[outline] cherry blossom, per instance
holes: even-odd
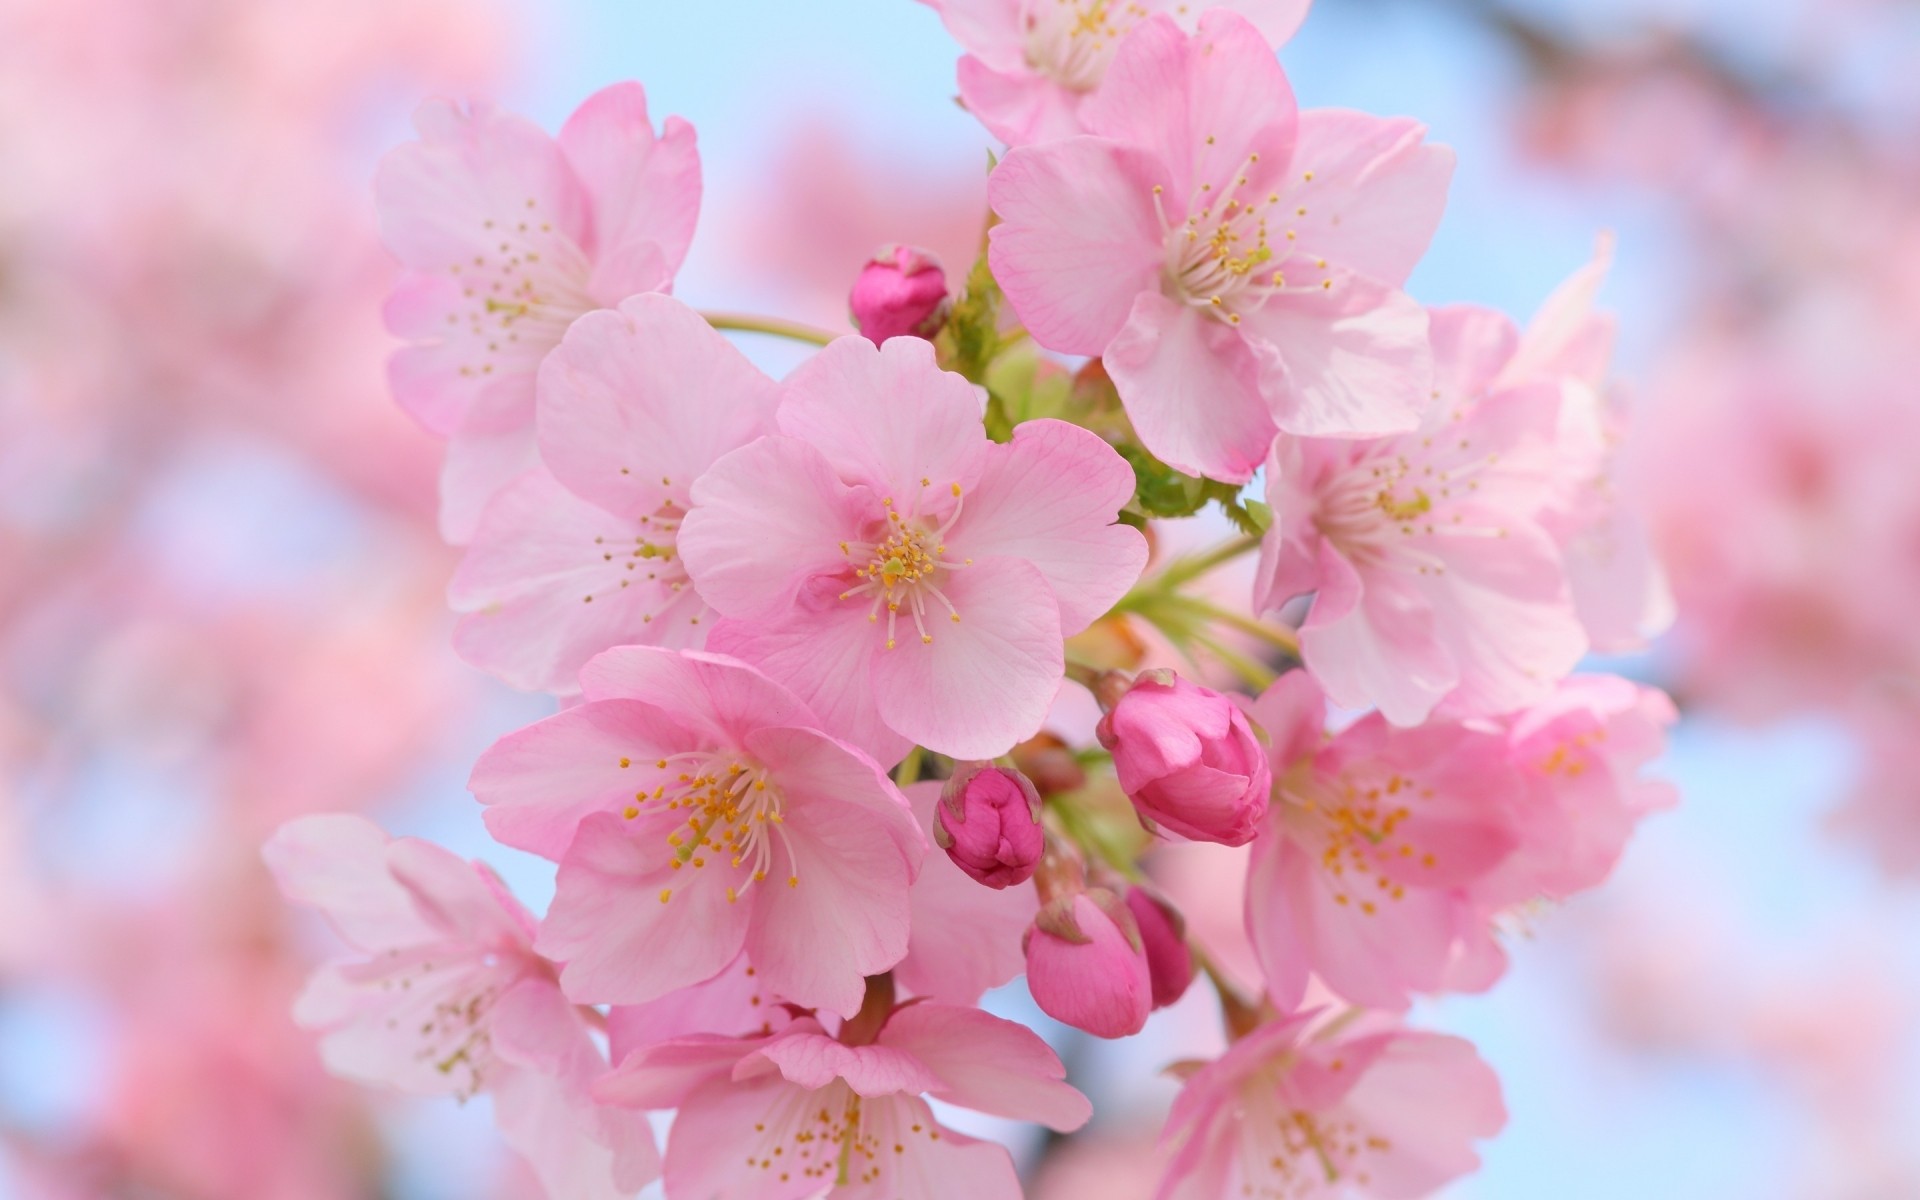
[[[925,838],[903,798],[868,756],[821,731],[818,719],[798,697],[749,666],[716,654],[624,646],[595,657],[581,673],[583,702],[503,739],[481,757],[470,783],[496,839],[559,861],[556,895],[535,944],[564,965],[559,982],[580,1002],[638,1004],[713,978],[744,952],[768,989],[797,1003],[851,1014],[861,1002],[862,978],[894,966],[908,949],[907,892],[925,853]]]
[[[1424,145],[1419,124],[1341,111],[1298,112],[1287,80],[1258,30],[1237,15],[1214,9],[1189,36],[1164,15],[1142,22],[1123,42],[1105,84],[1082,111],[1093,137],[1015,148],[993,172],[988,198],[1001,220],[991,231],[992,271],[1038,343],[1068,354],[1100,355],[1147,450],[1179,469],[1239,483],[1252,477],[1278,429],[1318,436],[1370,436],[1411,429],[1428,403],[1433,368],[1424,310],[1399,290],[1437,226],[1453,164],[1450,150]]]
[[[638,293],[668,289],[691,240],[702,189],[693,127],[674,117],[655,135],[641,85],[626,82],[603,89],[582,104],[554,139],[527,121],[480,103],[465,111],[441,100],[423,105],[415,119],[420,138],[388,153],[375,183],[385,241],[407,269],[385,309],[390,331],[412,343],[392,360],[390,379],[396,399],[428,429],[451,439],[442,478],[442,527],[452,541],[465,542],[492,492],[532,464],[536,370],[575,318]]]
[[[449,592],[450,603],[463,615],[453,639],[461,655],[521,688],[575,692],[579,670],[592,655],[622,643],[701,648],[710,626],[710,612],[692,586],[675,548],[679,524],[689,510],[692,484],[718,457],[772,430],[777,387],[692,309],[658,294],[633,296],[614,309],[588,313],[573,324],[539,370],[538,431],[544,469],[537,468],[505,488],[487,508]]]
[[[991,759],[1038,730],[1063,680],[1062,638],[1081,631],[1126,591],[1145,562],[1145,545],[1138,532],[1112,522],[1133,491],[1133,472],[1097,435],[1057,420],[1026,421],[1005,446],[988,440],[981,424],[982,396],[960,376],[938,370],[928,342],[897,337],[878,347],[863,338],[840,338],[796,370],[783,384],[778,434],[724,456],[695,486],[677,545],[698,591],[725,619],[709,635],[709,647],[744,658],[795,689],[830,726],[886,764],[898,760],[912,742],[958,758]]]
[[[993,134],[1010,145],[1053,140],[1088,131],[1079,114],[1084,102],[1103,80],[1120,43],[1135,26],[1155,13],[1168,13],[1190,32],[1201,13],[1215,7],[1240,12],[1250,19],[1269,44],[1277,48],[1290,38],[1307,14],[1307,0],[941,0],[921,0],[938,12],[947,28],[968,53],[959,61],[958,78],[963,103]]]
[[[602,1101],[642,1108],[678,1108],[667,1146],[664,1179],[668,1200],[724,1195],[739,1200],[782,1200],[830,1194],[871,1197],[913,1196],[930,1200],[1017,1200],[1021,1193],[1007,1149],[960,1135],[938,1122],[924,1097],[1016,1120],[1037,1121],[1064,1133],[1084,1124],[1092,1111],[1085,1097],[1064,1082],[1060,1061],[1039,1037],[1022,1026],[969,1008],[923,1003],[895,1009],[868,1041],[855,1041],[844,1027],[838,1041],[813,1019],[800,1019],[773,1037],[756,1039],[681,1039],[633,1053],[595,1089]]]
[[[502,1135],[532,1164],[552,1199],[631,1196],[659,1175],[659,1155],[646,1121],[594,1102],[588,1088],[608,1069],[587,1017],[560,993],[552,966],[533,951],[534,921],[490,872],[418,839],[390,840],[376,825],[356,815],[322,815],[290,821],[268,842],[264,853],[289,899],[318,908],[362,958],[317,972],[295,1008],[296,1021],[324,1033],[320,1051],[331,1071],[363,1082],[429,1096],[491,1094]]]
[[[1247,1195],[1286,1200],[1367,1196],[1400,1199],[1427,1195],[1479,1166],[1473,1142],[1498,1134],[1507,1120],[1498,1080],[1465,1040],[1391,1027],[1342,1031],[1308,1013],[1267,1025],[1235,1043],[1218,1060],[1190,1069],[1168,1121],[1165,1138],[1176,1150],[1155,1200],[1208,1200]]]

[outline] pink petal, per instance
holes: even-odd
[[[1271,345],[1285,371],[1274,373],[1265,385],[1281,428],[1291,433],[1319,437],[1370,437],[1413,430],[1432,401],[1434,370],[1426,311],[1404,293],[1338,267],[1320,270],[1303,259],[1288,259],[1282,269],[1289,281],[1301,280],[1302,290],[1280,293],[1261,308],[1246,312],[1243,325],[1249,336]],[[1331,289],[1320,288],[1321,280],[1331,280]]]
[[[905,954],[908,935],[907,888],[914,868],[891,833],[874,821],[870,808],[811,797],[806,803],[790,805],[782,829],[793,857],[792,878],[768,878],[749,892],[754,924],[747,937],[747,953],[771,990],[805,1007],[822,1008],[850,1017],[859,1009],[865,992],[864,977],[889,969]]]
[[[879,347],[862,336],[841,337],[797,368],[783,381],[779,425],[782,433],[812,445],[846,483],[867,485],[908,512],[929,479],[940,497],[954,484],[971,491],[988,444],[981,422],[985,394],[959,375],[939,369],[931,343],[919,338],[892,338]]]
[[[847,558],[840,542],[858,537],[863,514],[870,508],[865,490],[847,487],[816,447],[792,437],[765,437],[720,459],[696,484],[692,496],[693,509],[681,525],[677,547],[702,597],[725,616],[764,617],[788,611],[808,578],[842,572]],[[982,437],[976,420],[973,437]]]
[[[532,414],[534,373],[548,345],[544,342],[509,343],[487,355],[488,343],[497,341],[487,330],[474,326],[466,317],[471,301],[455,278],[409,273],[397,282],[382,311],[389,333],[416,343],[395,352],[388,364],[387,378],[396,402],[430,431],[446,437],[464,426],[500,431],[524,424]],[[475,375],[472,365],[489,360],[495,369]]]
[[[1320,867],[1316,849],[1293,846],[1282,853],[1280,876],[1312,969],[1334,993],[1356,1005],[1397,1011],[1407,1008],[1413,992],[1435,992],[1443,979],[1453,946],[1458,900],[1443,892],[1409,888],[1397,901],[1374,879],[1349,874],[1335,878]]]
[[[479,757],[468,786],[486,810],[488,832],[501,842],[557,861],[566,851],[582,818],[619,809],[631,802],[639,785],[634,769],[621,763],[645,764],[687,748],[694,739],[684,726],[651,704],[619,699],[583,703],[503,737]]]
[[[1349,1095],[1344,1108],[1369,1132],[1386,1140],[1391,1148],[1367,1162],[1374,1186],[1380,1195],[1423,1196],[1480,1166],[1472,1141],[1494,1136],[1504,1128],[1507,1117],[1498,1078],[1463,1039],[1431,1034],[1403,1034],[1396,1036]]]
[[[609,647],[629,643],[696,647],[702,643],[713,618],[677,563],[657,555],[642,557],[636,547],[650,545],[646,528],[582,500],[541,470],[534,470],[499,493],[490,504],[449,587],[449,605],[464,615],[454,630],[454,647],[463,659],[526,691],[576,692],[580,669],[592,656]]]
[[[488,884],[498,881],[485,867],[464,860],[439,845],[416,838],[397,838],[388,843],[385,855],[387,869],[415,906],[445,937],[468,945],[496,950],[529,945],[533,924],[530,914],[509,893]]]
[[[778,387],[694,310],[668,296],[634,295],[614,310],[589,313],[575,321],[541,368],[539,379],[539,435],[541,454],[557,479],[576,493],[612,513],[630,518],[653,517],[667,504],[686,508],[694,481],[725,454],[772,430]]]
[[[1137,580],[1146,562],[1146,542],[1137,530],[1114,523],[1120,509],[1132,499],[1136,482],[1132,469],[1099,435],[1065,422],[1047,419],[1021,423],[1008,446],[994,451],[974,491],[965,497],[963,515],[947,538],[957,554],[977,558],[1000,556],[1029,560],[1043,573],[1059,605],[1062,633],[1071,637],[1107,611]]]
[[[371,952],[437,941],[447,933],[415,907],[411,894],[393,877],[387,862],[388,835],[374,823],[358,815],[340,813],[305,816],[283,824],[264,844],[261,853],[286,899],[319,910],[343,939],[357,950]]]
[[[886,766],[898,763],[913,743],[883,723],[875,701],[871,662],[883,643],[865,615],[835,602],[840,584],[826,580],[825,596],[810,596],[791,613],[766,621],[722,620],[709,635],[709,649],[745,660],[793,690],[834,734]]]
[[[1015,1120],[1036,1122],[1063,1133],[1078,1129],[1090,1119],[1093,1109],[1085,1096],[1064,1082],[1065,1068],[1042,1039],[1025,1026],[967,1007],[922,1003],[896,1011],[884,1026],[878,1042],[913,1055],[938,1077],[935,1085],[924,1089],[931,1097],[966,1108]]]
[[[606,1015],[610,1058],[617,1063],[639,1049],[700,1033],[715,1032],[729,1037],[772,1033],[790,1020],[789,1011],[769,989],[743,953],[724,971],[710,980],[684,988],[642,1005],[614,1005]]]
[[[603,1103],[643,1109],[671,1109],[685,1105],[691,1093],[710,1083],[728,1080],[742,1059],[763,1045],[763,1039],[707,1034],[690,1034],[667,1041],[640,1045],[624,1055],[618,1066],[593,1084],[593,1095]]]
[[[969,55],[959,61],[956,75],[962,104],[991,134],[1010,146],[1055,142],[1085,132],[1078,114],[1084,94],[1068,89],[1020,62],[1008,70],[995,69],[979,58]]]
[[[1282,1013],[1290,1013],[1300,1005],[1306,994],[1311,967],[1303,924],[1306,915],[1300,912],[1287,885],[1286,860],[1292,852],[1284,834],[1275,830],[1255,842],[1244,895],[1244,925],[1267,986],[1267,996]]]
[[[1021,20],[1022,0],[920,0],[936,11],[950,35],[965,49],[996,69],[1012,71],[1024,68],[1024,41]]]
[[[1321,587],[1300,633],[1303,658],[1335,704],[1349,709],[1377,705],[1390,721],[1404,725],[1419,723],[1460,679],[1458,666],[1434,639],[1437,620],[1429,598],[1391,571],[1372,572],[1366,583],[1329,543],[1323,543],[1320,551]]]
[[[852,805],[866,810],[868,824],[886,834],[906,862],[910,879],[917,876],[929,842],[902,793],[871,758],[850,746],[814,729],[767,727],[751,732],[743,743],[777,781],[789,804],[804,806],[820,800]]]
[[[916,1095],[939,1086],[940,1080],[909,1052],[882,1044],[852,1047],[819,1033],[801,1032],[773,1039],[756,1053],[777,1067],[785,1079],[814,1091],[840,1078],[862,1096],[875,1097],[904,1092]]]
[[[882,648],[872,656],[872,686],[882,720],[899,735],[937,752],[964,759],[991,759],[1040,730],[1064,679],[1064,663],[1057,604],[1042,574],[1027,561],[990,557],[949,573],[941,588],[961,619],[952,622],[934,612],[925,645],[909,623],[892,651]]]
[[[1510,318],[1494,310],[1470,305],[1453,305],[1430,309],[1430,334],[1436,365],[1436,387],[1444,402],[1460,405],[1470,403],[1485,394],[1513,359],[1520,335]]]
[[[867,1102],[862,1111],[862,1127],[883,1147],[901,1146],[899,1153],[877,1155],[869,1180],[855,1179],[848,1187],[836,1187],[833,1194],[843,1200],[897,1200],[900,1196],[922,1200],[1020,1200],[1022,1193],[1008,1150],[998,1143],[979,1141],[938,1125],[929,1106],[918,1098],[896,1097]]]
[[[1325,694],[1311,672],[1289,670],[1247,707],[1249,715],[1260,727],[1267,737],[1274,777],[1278,779],[1292,766],[1313,754],[1325,743],[1327,707]]]
[[[798,697],[760,672],[734,658],[694,651],[674,652],[648,647],[624,646],[600,654],[582,670],[581,681],[586,697],[593,700],[626,698],[643,701],[675,716],[687,727],[724,746],[744,747],[755,732],[767,726],[815,725],[817,720]]]
[[[1235,328],[1191,307],[1180,304],[1156,292],[1138,295],[1126,324],[1108,348],[1104,361],[1143,444],[1158,458],[1181,470],[1231,482],[1248,481],[1267,455],[1277,429],[1271,404],[1263,391],[1263,367],[1254,350]]]
[[[708,1084],[689,1096],[672,1123],[665,1158],[664,1177],[668,1194],[677,1197],[724,1197],[728,1200],[799,1200],[820,1195],[837,1171],[838,1142],[813,1133],[822,1128],[813,1120],[821,1109],[805,1090],[772,1073],[753,1081],[739,1084],[724,1080]],[[764,1170],[757,1164],[764,1160],[777,1164]],[[809,1134],[807,1141],[797,1140],[796,1134]]]
[[[1300,250],[1393,287],[1401,286],[1425,252],[1442,216],[1454,163],[1452,149],[1424,143],[1425,127],[1407,118],[1384,118],[1346,110],[1310,110],[1301,113],[1291,170],[1276,210],[1287,213],[1287,226]]]
[[[1173,182],[1165,166],[1145,151],[1098,139],[1077,138],[1011,150],[989,179],[989,201],[1000,220],[989,233],[991,270],[1024,324],[1042,346],[1064,353],[1100,355],[1125,325],[1136,295],[1159,291],[1165,235],[1154,205],[1154,188]]]
[[[1082,107],[1081,116],[1089,131],[1145,150],[1172,171],[1168,191],[1182,201],[1207,181],[1219,185],[1246,173],[1258,194],[1267,192],[1290,157],[1298,114],[1292,91],[1267,39],[1241,16],[1217,8],[1202,14],[1197,32],[1189,36],[1164,14],[1142,22],[1121,44],[1100,88]],[[1252,153],[1262,156],[1258,171],[1248,170]]]
[[[1211,6],[1237,13],[1252,23],[1269,45],[1277,49],[1289,41],[1306,17],[1310,7],[1310,0],[1211,0]]]
[[[1435,621],[1460,667],[1461,685],[1447,701],[1448,712],[1462,714],[1504,713],[1547,696],[1557,681],[1570,673],[1587,649],[1587,638],[1573,605],[1557,546],[1537,527],[1513,526],[1499,539],[1454,539],[1446,551],[1445,586],[1433,590]]]
[[[557,141],[592,203],[596,267],[589,290],[602,304],[611,305],[636,292],[664,289],[683,261],[693,233],[701,196],[701,172],[693,127],[678,118],[669,118],[662,137],[656,139],[649,119],[644,89],[636,82],[612,84],[591,96],[567,119]],[[615,264],[643,259],[633,251],[639,246],[651,247],[658,255],[659,273],[651,277],[610,269]]]
[[[720,877],[692,869],[672,870],[673,847],[651,831],[639,836],[619,815],[606,813],[584,819],[558,870],[555,895],[535,945],[544,956],[563,962],[561,988],[577,1003],[642,1003],[715,976],[738,955],[748,931],[748,906],[731,902]]]

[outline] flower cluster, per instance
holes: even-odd
[[[1404,1025],[1413,997],[1491,987],[1507,963],[1499,933],[1521,912],[1600,884],[1664,789],[1639,777],[1673,715],[1663,696],[1620,679],[1569,674],[1588,648],[1626,649],[1663,617],[1659,577],[1608,490],[1607,321],[1590,306],[1605,262],[1582,271],[1523,334],[1495,312],[1424,308],[1402,289],[1440,219],[1452,158],[1411,121],[1298,108],[1274,52],[1304,5],[945,0],[934,5],[964,45],[962,100],[1011,147],[992,171],[990,236],[957,295],[931,254],[893,245],[848,268],[853,333],[699,312],[668,296],[701,196],[693,131],[672,119],[657,133],[638,84],[592,96],[555,137],[497,111],[430,105],[377,182],[384,230],[409,271],[390,302],[396,398],[447,442],[442,527],[466,554],[450,585],[458,652],[478,667],[563,705],[484,752],[469,781],[493,838],[556,864],[554,901],[536,921],[484,870],[345,816],[296,821],[267,847],[286,894],[324,910],[361,957],[317,975],[298,1011],[336,1072],[412,1091],[493,1094],[500,1128],[557,1197],[629,1195],[659,1176],[669,1197],[1018,1197],[1009,1153],[943,1126],[929,1099],[1072,1132],[1092,1111],[1037,1033],[980,1009],[982,995],[1022,974],[1039,1009],[1097,1037],[1127,1037],[1208,977],[1231,1045],[1215,1061],[1179,1066],[1162,1197],[1424,1195],[1470,1169],[1505,1117],[1497,1079],[1467,1043]],[[1244,935],[1260,979],[1233,980],[1153,873],[1161,841],[1211,842],[1246,874]],[[768,378],[722,331],[788,335],[819,347],[783,380]],[[1240,532],[1217,549],[1155,561],[1152,547],[1215,506]],[[1251,596],[1222,604],[1214,570],[1258,551]],[[1100,707],[1098,727],[1075,729],[1068,682]],[[644,1112],[677,1112],[660,1153]]]

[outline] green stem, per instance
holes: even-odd
[[[918,781],[923,767],[925,749],[916,743],[894,770],[894,780],[897,786],[904,788]]]
[[[1158,583],[1164,588],[1176,587],[1213,569],[1257,549],[1261,543],[1260,537],[1247,535],[1222,544],[1202,554],[1177,560],[1158,576]]]
[[[1292,630],[1262,622],[1214,605],[1196,597],[1185,597],[1185,602],[1211,620],[1228,626],[1257,639],[1296,658],[1300,652],[1297,635]]]
[[[1277,673],[1263,664],[1234,650],[1213,638],[1196,632],[1190,635],[1194,641],[1235,672],[1244,682],[1257,691],[1263,691],[1278,678]]]
[[[714,329],[759,333],[824,346],[844,335],[803,323],[776,318],[745,314],[718,312],[702,312],[702,316]]]

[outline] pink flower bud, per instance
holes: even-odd
[[[1110,891],[1097,888],[1046,904],[1028,931],[1025,944],[1028,986],[1039,1008],[1056,1019],[1097,1036],[1115,1038],[1139,1032],[1152,1009],[1153,983],[1137,923],[1128,906]]]
[[[1143,819],[1189,840],[1241,845],[1253,839],[1268,808],[1271,777],[1266,750],[1241,709],[1228,697],[1180,678],[1168,670],[1145,671],[1113,703],[1096,728],[1100,743],[1112,753],[1119,781]]]
[[[1128,889],[1124,900],[1138,926],[1151,977],[1152,1006],[1157,1009],[1177,1002],[1191,984],[1195,971],[1192,952],[1186,940],[1184,917],[1165,900],[1146,889],[1136,886]]]
[[[944,272],[937,258],[927,251],[905,245],[891,244],[881,247],[856,278],[849,300],[853,321],[862,334],[877,344],[896,336],[934,337],[945,323],[950,306]]]
[[[961,764],[948,783],[935,810],[934,839],[962,871],[980,883],[998,890],[1025,882],[1032,877],[1045,851],[1045,834],[1040,822],[1040,799],[1032,784],[1019,771],[982,764]]]

